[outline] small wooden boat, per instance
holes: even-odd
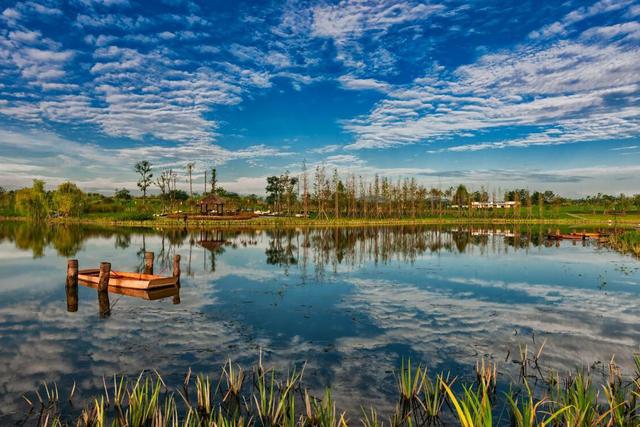
[[[179,289],[175,286],[171,286],[149,289],[150,290],[119,287],[110,287],[107,289],[111,293],[149,300],[154,300],[163,299],[169,297],[174,297],[179,295]],[[80,284],[86,287],[97,288],[97,283],[79,281]]]
[[[173,286],[176,286],[179,277],[164,277],[156,275],[127,272],[111,271],[108,283],[109,287],[136,289],[145,290],[155,289]],[[99,278],[99,269],[87,269],[78,271],[78,280],[88,283],[98,284]]]

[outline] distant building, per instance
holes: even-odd
[[[470,204],[473,209],[504,209],[515,208],[518,202],[514,201],[490,202],[475,202],[475,201]]]

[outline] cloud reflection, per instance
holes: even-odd
[[[0,254],[13,254],[0,259],[0,406],[4,420],[14,418],[10,413],[25,409],[19,395],[35,389],[42,380],[56,381],[63,387],[78,381],[80,399],[102,388],[101,376],[122,373],[133,375],[145,368],[157,368],[170,384],[178,384],[189,366],[195,371],[216,372],[228,356],[245,365],[255,363],[260,348],[264,348],[266,363],[284,370],[307,361],[306,381],[316,392],[329,385],[356,414],[361,403],[390,406],[389,396],[395,386],[393,372],[402,357],[409,356],[435,370],[446,369],[464,377],[478,357],[488,356],[498,361],[502,380],[515,373],[514,358],[520,343],[536,349],[545,339],[544,366],[565,370],[609,360],[614,352],[619,363],[628,368],[640,341],[640,298],[637,261],[590,245],[545,246],[541,229],[455,229],[416,227],[297,230],[225,230],[217,245],[207,244],[199,230],[131,230],[84,227],[36,231],[5,225],[0,228]],[[151,301],[111,294],[112,314],[109,319],[99,319],[95,290],[80,287],[78,313],[66,312],[63,256],[75,256],[83,268],[107,259],[120,269],[138,269],[145,249],[156,252],[156,273],[167,274],[173,254],[183,256],[181,305],[173,305],[170,299]],[[597,286],[604,274],[607,286]]]

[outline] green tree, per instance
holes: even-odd
[[[33,221],[40,221],[45,219],[49,212],[49,204],[47,195],[44,186],[45,184],[43,180],[34,179],[32,188],[26,188],[18,191],[16,195],[16,208],[22,213],[28,215]]]
[[[79,216],[82,212],[84,201],[84,193],[73,183],[68,181],[59,185],[55,192],[53,194],[53,198],[54,204],[59,213],[66,217],[71,216]]]
[[[127,201],[133,199],[129,190],[125,188],[120,188],[122,189],[116,189],[115,192],[115,198],[119,200],[123,200]]]
[[[279,211],[280,202],[282,197],[282,193],[284,192],[284,188],[282,187],[280,177],[276,176],[267,177],[267,185],[265,189],[267,194],[266,202],[273,205],[275,211]]]
[[[192,199],[193,196],[192,183],[192,173],[195,166],[195,162],[188,162],[186,166],[189,182],[189,195]]]
[[[453,196],[453,200],[454,204],[461,206],[467,203],[469,197],[469,193],[466,187],[467,186],[465,186],[461,184],[456,188],[455,193]]]
[[[214,194],[215,194],[216,190],[217,180],[217,171],[214,167],[211,171],[211,177],[210,181],[211,185],[211,193]]]
[[[146,199],[146,193],[148,189],[152,182],[153,175],[151,171],[152,169],[152,164],[146,160],[138,162],[135,166],[135,171],[140,175],[140,179],[138,180],[137,185],[143,193],[143,199]]]
[[[186,192],[186,191],[178,189],[172,189],[164,196],[171,200],[184,201],[186,201],[189,197],[189,196]]]

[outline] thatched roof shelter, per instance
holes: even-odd
[[[224,207],[225,201],[222,197],[215,195],[209,195],[200,200],[199,205],[201,214],[213,214],[224,215]]]

